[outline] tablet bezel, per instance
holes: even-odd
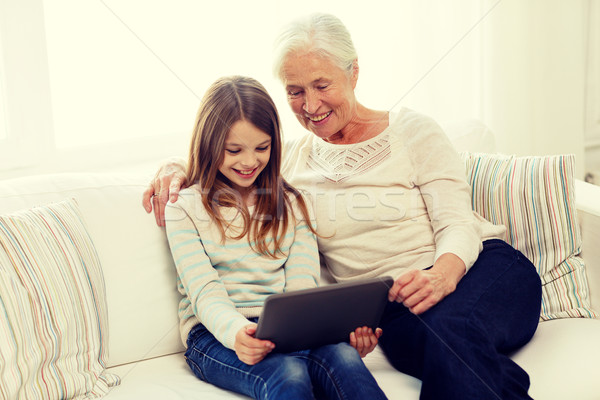
[[[333,284],[320,287],[272,295],[265,300],[255,337],[272,341],[276,345],[274,352],[290,352],[318,347],[324,345],[349,341],[349,333],[359,327],[367,326],[373,329],[377,328],[387,302],[388,292],[393,283],[392,277],[380,277]]]

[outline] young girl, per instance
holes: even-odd
[[[280,122],[274,103],[261,84],[250,78],[236,76],[218,79],[208,90],[198,112],[190,150],[187,178],[189,187],[181,192],[177,203],[169,205],[166,211],[167,235],[178,273],[178,288],[183,296],[179,309],[182,339],[187,346],[186,359],[193,372],[204,381],[254,398],[287,399],[305,399],[324,396],[328,398],[362,398],[377,399],[385,396],[353,347],[345,343],[285,354],[270,352],[275,348],[272,342],[255,338],[256,323],[266,297],[271,294],[316,286],[319,278],[319,255],[308,201],[280,176],[281,150]]]

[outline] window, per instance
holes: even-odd
[[[6,93],[5,86],[5,78],[3,70],[3,65],[0,61],[0,145],[3,147],[7,146],[8,133],[7,122],[7,114],[5,109],[6,105],[5,94]],[[2,32],[0,29],[0,59],[1,61],[3,55],[2,46]]]
[[[5,148],[9,145],[7,143],[8,139],[7,116],[6,109],[5,111],[6,104],[5,95],[6,97],[5,80],[5,76],[3,70],[3,63],[0,62],[0,148]],[[2,46],[3,47],[2,43],[3,34],[1,29],[0,32],[0,61],[3,56]],[[0,156],[3,155],[0,149]]]
[[[408,105],[441,121],[482,117],[482,32],[480,26],[486,10],[498,2],[468,0],[421,2],[379,1],[377,7],[370,4],[349,6],[344,0],[326,2],[306,0],[300,12],[296,4],[274,0],[214,2],[183,0],[175,2],[150,2],[142,0],[21,0],[0,2],[0,28],[11,32],[3,61],[9,87],[6,94],[11,143],[8,158],[0,157],[0,179],[9,175],[68,170],[98,170],[132,163],[153,162],[172,155],[185,155],[196,111],[206,88],[219,76],[234,74],[250,75],[263,83],[278,105],[285,137],[296,137],[305,133],[289,110],[281,84],[271,74],[272,44],[280,25],[298,14],[316,11],[330,12],[339,16],[349,28],[358,51],[361,70],[356,93],[362,103],[373,108],[388,109]]]
[[[7,137],[7,123],[6,116],[4,94],[5,96],[4,83],[4,79],[2,70],[2,66],[0,63],[0,144],[6,143]],[[0,49],[0,54],[2,54],[1,47]],[[0,42],[1,44],[1,39]]]
[[[278,100],[284,100],[281,87],[271,74],[271,45],[281,22],[297,14],[297,6],[286,6],[277,1],[245,2],[147,2],[142,0],[81,2],[74,0],[44,1],[46,31],[56,144],[58,149],[166,134],[185,135],[189,132],[199,101],[207,86],[219,76],[230,74],[245,74],[258,78]],[[392,19],[383,24],[388,27],[366,35],[358,35],[363,15],[358,15],[342,0],[330,6],[356,33],[357,47],[361,45],[365,62],[375,62],[377,52],[389,52],[389,48],[380,39],[386,37],[400,46],[396,36],[416,36],[427,42],[426,46],[415,41],[402,41],[408,52],[425,56],[419,62],[415,56],[402,91],[406,92],[456,41],[477,16],[475,12],[456,11],[454,6],[433,8],[414,5],[398,11],[427,15],[434,11],[440,20],[447,20],[445,10],[453,13],[452,23],[438,24],[438,28],[448,35],[447,39],[436,35],[416,21],[403,28],[395,28]],[[390,93],[389,99],[376,101],[388,109],[401,98],[397,93]],[[309,2],[302,12],[321,9],[322,4]],[[397,54],[388,68],[407,63]],[[454,52],[453,57],[474,56],[460,48]],[[478,64],[469,62],[466,67],[471,75],[476,73]],[[376,74],[365,73],[365,86]],[[435,50],[422,55],[424,47]],[[288,114],[284,102],[281,114]],[[387,76],[398,76],[391,69]],[[362,45],[367,40],[371,45]]]
[[[270,75],[270,43],[276,27],[266,22],[273,19],[273,13],[265,12],[258,14],[253,3],[237,2],[237,12],[232,14],[230,2],[212,2],[209,6],[199,2],[96,1],[54,0],[44,2],[47,48],[56,149],[61,153],[70,154],[92,148],[102,150],[104,161],[115,162],[127,155],[133,159],[153,158],[185,153],[197,108],[206,88],[219,76],[231,74],[247,74],[255,77],[265,84],[274,82]]]
[[[51,145],[52,135],[52,121],[47,74],[45,46],[43,38],[43,15],[41,11],[41,0],[23,0],[19,2],[0,1],[0,62],[2,62],[1,93],[4,113],[3,122],[4,137],[0,151],[0,177],[5,177],[10,174],[17,173],[24,168],[43,163],[52,155],[53,149]]]

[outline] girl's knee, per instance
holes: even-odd
[[[341,343],[325,346],[327,351],[332,355],[332,359],[344,364],[345,366],[351,365],[354,363],[362,363],[362,359],[359,354],[357,350],[348,343],[343,342]]]
[[[271,372],[269,376],[259,388],[259,393],[256,394],[256,398],[295,398],[299,399],[312,398],[312,385],[311,380],[306,363],[299,359],[291,357],[282,357],[278,362],[276,367]]]
[[[284,377],[288,380],[296,382],[306,382],[310,383],[310,378],[306,364],[301,360],[296,358],[290,357],[284,357],[279,364],[278,368],[274,374],[279,374]]]

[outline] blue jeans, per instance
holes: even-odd
[[[503,399],[528,399],[529,377],[525,371],[509,358],[509,354],[518,349],[529,341],[537,328],[541,306],[541,282],[535,268],[525,256],[501,240],[485,241],[483,250],[475,264],[459,283],[455,291],[431,309],[420,315],[413,315],[400,303],[388,303],[380,326],[384,331],[379,343],[391,363],[396,369],[422,380],[421,399],[468,400]]]
[[[385,399],[386,397],[365,365],[356,350],[346,343],[323,346],[317,349],[288,353],[271,353],[260,362],[251,366],[240,361],[234,351],[224,347],[203,325],[198,324],[190,332],[187,342],[188,349],[185,354],[189,366],[197,377],[214,385],[258,399],[312,399],[317,398],[340,399]]]

